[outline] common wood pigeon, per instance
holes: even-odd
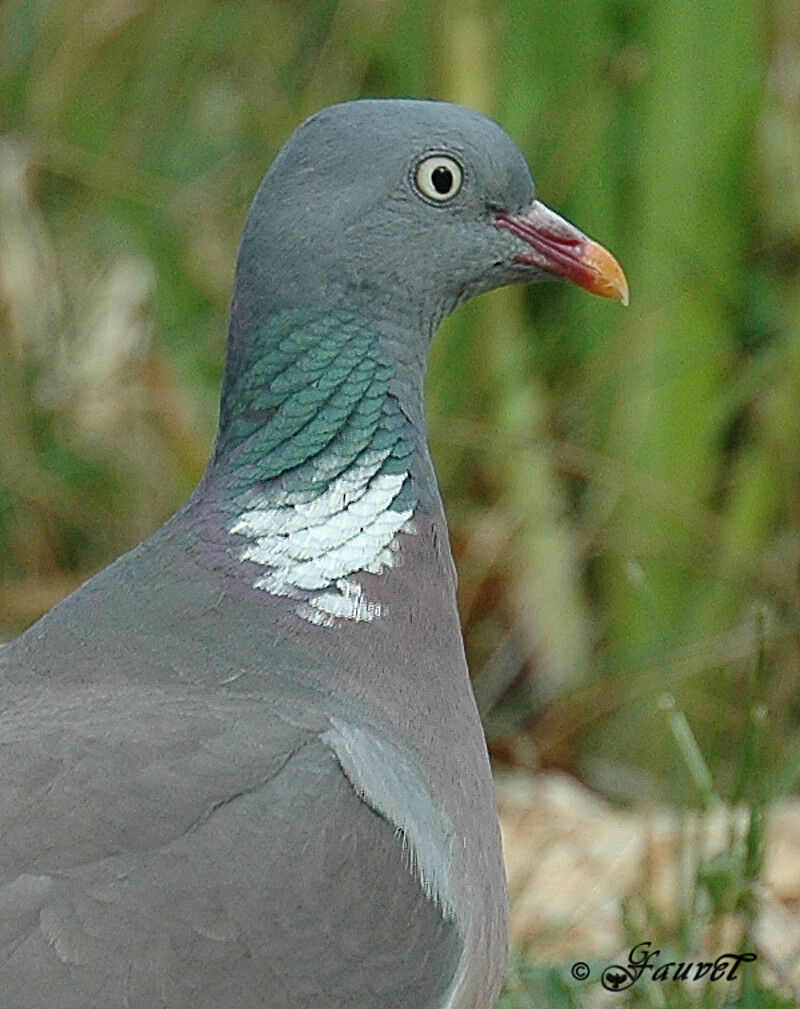
[[[563,276],[596,293],[627,301],[626,281],[613,256],[538,201],[525,159],[501,127],[471,110],[434,101],[363,100],[323,109],[300,126],[273,161],[248,214],[238,260],[217,442],[205,476],[189,500],[161,529],[68,597],[0,654],[0,1007],[16,1009],[488,1009],[498,996],[507,957],[507,907],[500,836],[484,737],[468,679],[455,598],[455,574],[423,416],[423,378],[429,341],[440,320],[469,297],[503,285]]]

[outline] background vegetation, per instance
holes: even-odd
[[[428,389],[431,434],[460,573],[460,601],[472,670],[497,762],[568,769],[613,798],[699,798],[677,773],[659,697],[668,690],[686,713],[723,796],[733,795],[750,712],[739,703],[754,654],[753,611],[765,612],[763,697],[772,725],[765,755],[783,792],[795,787],[800,718],[800,271],[800,11],[791,0],[533,2],[529,0],[292,0],[6,0],[0,9],[0,637],[16,633],[97,568],[155,528],[189,492],[202,470],[213,434],[233,264],[247,203],[275,151],[303,117],[325,103],[361,95],[411,95],[460,101],[495,116],[527,152],[543,198],[615,251],[628,273],[633,299],[628,311],[557,285],[487,296],[450,319],[434,344]]]

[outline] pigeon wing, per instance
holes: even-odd
[[[269,705],[247,696],[204,695],[189,687],[100,687],[50,684],[6,705],[0,725],[0,1004],[5,1009],[187,1009],[339,1007],[431,1007],[443,1005],[457,969],[462,945],[456,926],[410,868],[403,834],[389,818],[357,792],[320,725],[299,726]]]

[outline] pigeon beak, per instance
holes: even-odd
[[[565,278],[592,293],[620,301],[624,306],[629,304],[629,291],[626,278],[617,260],[606,249],[542,203],[536,200],[519,215],[496,212],[492,220],[496,227],[509,231],[526,243],[533,251],[515,255],[515,261]]]

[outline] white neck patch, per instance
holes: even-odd
[[[337,620],[371,621],[381,616],[381,603],[369,600],[362,588],[351,576],[363,571],[378,574],[395,565],[398,548],[397,533],[413,533],[412,506],[400,510],[391,507],[410,477],[408,473],[387,473],[380,471],[392,450],[365,449],[348,469],[311,500],[291,500],[299,495],[270,496],[254,492],[229,530],[251,541],[241,550],[240,559],[253,562],[264,569],[253,585],[272,594],[298,599],[297,612],[307,621],[324,626],[333,626]]]

